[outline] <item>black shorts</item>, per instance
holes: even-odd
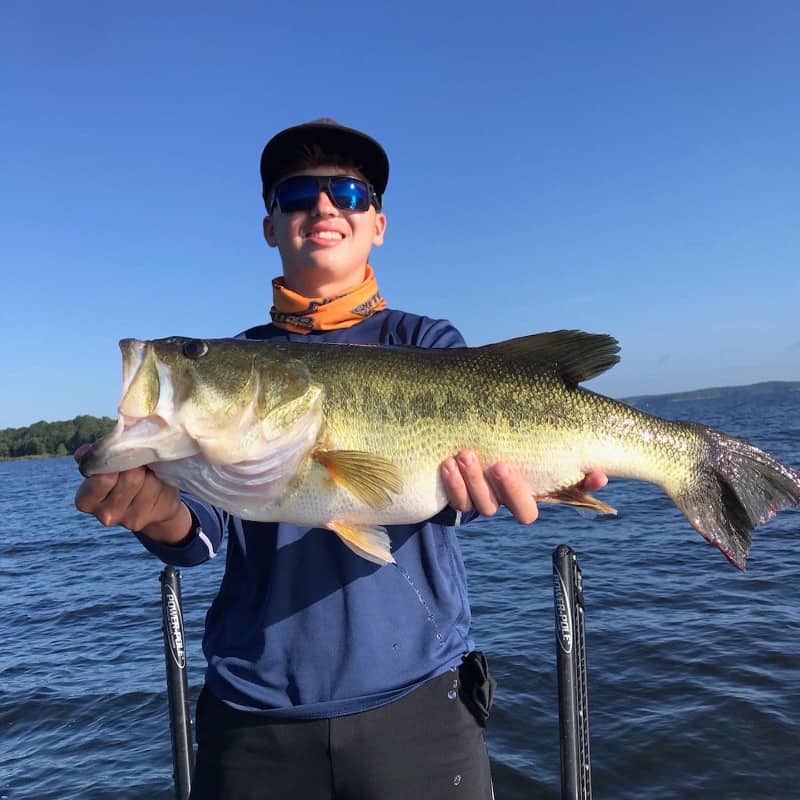
[[[448,797],[463,800],[490,800],[493,796],[483,725],[464,703],[465,694],[460,684],[461,671],[453,670],[429,681],[404,698],[374,710],[330,719],[295,721],[271,721],[257,715],[231,709],[204,688],[197,704],[197,757],[190,800],[357,800],[443,800]]]

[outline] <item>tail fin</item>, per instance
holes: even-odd
[[[697,429],[709,446],[708,457],[701,466],[691,485],[672,499],[699,533],[710,542],[716,545],[733,564],[743,571],[750,548],[752,527],[766,523],[781,509],[800,504],[800,475],[768,454],[745,442],[697,424]]]

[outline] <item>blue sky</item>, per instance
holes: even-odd
[[[119,338],[172,336],[224,337],[266,319],[279,261],[262,240],[258,159],[265,140],[285,126],[326,115],[365,130],[383,142],[391,157],[387,242],[371,258],[389,305],[453,320],[472,345],[559,327],[611,333],[622,342],[622,362],[590,386],[614,397],[777,379],[800,380],[800,92],[800,5],[790,2],[431,3],[208,3],[12,2],[0,7],[0,270],[4,279],[0,313],[0,428],[88,414],[115,416],[120,386]]]

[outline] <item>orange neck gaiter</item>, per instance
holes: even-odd
[[[277,327],[292,332],[306,334],[313,330],[324,331],[351,327],[385,308],[387,304],[381,295],[372,268],[367,265],[365,278],[363,282],[347,290],[341,295],[330,298],[307,298],[287,288],[283,276],[273,279],[273,306],[270,311],[273,324]]]

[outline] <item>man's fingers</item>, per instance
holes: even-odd
[[[147,525],[159,520],[165,516],[165,510],[159,507],[163,505],[162,498],[166,486],[149,470],[143,470],[142,480],[137,490],[133,485],[134,492],[118,523],[131,530],[140,530]]]
[[[145,479],[145,468],[137,468],[120,472],[116,483],[103,502],[96,510],[94,514],[102,524],[107,526],[124,525],[131,505],[141,489]]]
[[[492,487],[485,476],[483,469],[475,453],[465,449],[456,456],[456,462],[463,478],[473,507],[482,515],[490,516],[496,514],[500,504]]]
[[[492,466],[490,470],[490,476],[494,486],[496,495],[500,502],[509,509],[517,521],[523,524],[530,524],[538,518],[538,506],[530,491],[527,481],[519,470],[512,468],[509,464],[499,463]]]
[[[463,512],[474,509],[484,516],[494,515],[501,504],[506,506],[520,524],[530,524],[538,518],[538,506],[521,471],[509,464],[497,463],[485,472],[475,453],[470,450],[462,450],[453,458],[446,459],[441,466],[441,473],[449,506]],[[587,493],[603,488],[608,482],[607,476],[600,470],[590,470],[585,476],[579,487]]]
[[[455,458],[451,457],[443,462],[440,470],[448,503],[451,508],[464,512],[471,511],[472,507],[471,499],[465,482]]]
[[[497,512],[499,504],[493,489],[486,479],[481,465],[474,452],[467,450],[459,451],[455,458],[448,458],[442,463],[441,472],[449,506],[463,512],[475,510],[484,515],[491,516]]]
[[[608,478],[606,474],[598,470],[593,470],[586,473],[582,482],[581,485],[582,490],[588,493],[599,490],[608,484]]]
[[[143,531],[149,527],[156,526],[157,539],[167,531],[168,540],[173,541],[185,537],[191,528],[191,515],[187,508],[182,504],[178,490],[162,481],[150,470],[144,466],[120,472],[93,476],[84,480],[76,493],[75,504],[80,511],[93,515],[102,525],[109,527],[119,525],[134,531]]]
[[[74,453],[74,457],[75,461],[79,463],[84,455],[91,449],[92,445],[88,443],[84,443],[77,448]]]
[[[146,468],[142,467],[121,472],[93,476],[85,480],[76,494],[76,507],[83,512],[92,514],[105,526],[121,525],[133,530],[157,520],[160,514],[166,517],[173,509],[175,491],[169,497],[164,490],[164,484]]]
[[[81,512],[93,514],[95,509],[106,499],[115,486],[119,477],[119,473],[116,472],[93,476],[83,481],[76,494],[75,505]]]

